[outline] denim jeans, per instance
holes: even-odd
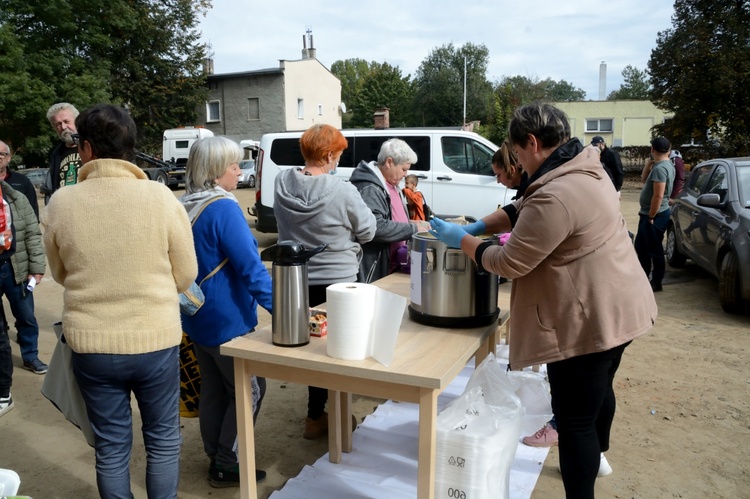
[[[16,284],[13,269],[10,261],[5,261],[0,267],[0,292],[7,297],[13,315],[15,319],[15,325],[18,332],[18,340],[23,361],[30,361],[38,358],[38,345],[39,327],[35,317],[33,293],[26,289],[26,283]]]
[[[663,238],[669,223],[670,210],[665,210],[657,214],[652,223],[648,219],[647,215],[639,215],[638,231],[634,242],[634,246],[640,263],[647,276],[656,284],[661,284],[665,274],[666,266],[663,244]]]
[[[13,363],[12,356],[12,352],[7,332],[5,330],[4,323],[0,319],[0,397],[4,398],[9,395],[12,383]]]
[[[179,476],[179,459],[181,443],[179,413],[179,348],[175,346],[161,351],[134,355],[112,354],[85,354],[73,353],[73,369],[87,407],[87,411],[95,437],[97,484],[102,499],[131,499],[129,463],[131,455],[133,434],[132,427],[131,392],[135,395],[141,415],[143,436],[147,455],[146,486],[149,499],[176,499]]]
[[[610,431],[616,408],[616,401],[613,386],[613,380],[628,342],[607,351],[578,356],[555,362],[551,362],[547,366],[552,398],[552,406],[558,432],[560,464],[566,497],[580,499],[593,499],[595,482],[599,468],[600,454],[609,450]]]

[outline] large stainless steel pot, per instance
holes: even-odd
[[[410,243],[411,271],[411,291],[409,313],[412,320],[424,324],[441,327],[478,327],[490,324],[498,319],[499,312],[497,304],[498,290],[498,277],[490,273],[479,273],[476,264],[459,249],[451,249],[427,232],[420,232],[413,237]],[[496,238],[487,237],[488,241],[497,241]]]

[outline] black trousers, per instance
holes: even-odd
[[[608,450],[611,427],[616,407],[613,380],[628,342],[611,350],[579,356],[548,364],[547,366],[552,398],[552,408],[556,419],[559,442],[560,466],[567,499],[594,499],[594,486],[600,464],[600,453]]]
[[[308,388],[308,406],[307,417],[314,420],[320,419],[324,412],[328,397],[328,389],[310,386]],[[312,308],[327,301],[326,294],[326,289],[329,284],[322,285],[311,285],[308,287],[309,297],[309,303]]]

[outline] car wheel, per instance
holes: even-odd
[[[666,257],[670,266],[678,268],[684,266],[687,258],[679,249],[674,225],[672,223],[667,230]]]
[[[728,251],[723,258],[719,270],[719,295],[721,306],[726,312],[733,313],[739,313],[743,307],[743,300],[741,296],[740,285],[739,265],[737,257],[732,251]]]
[[[255,186],[255,177],[254,175],[250,175],[247,182],[247,186],[251,188],[254,188]]]

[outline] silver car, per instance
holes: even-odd
[[[239,188],[247,187],[251,188],[255,187],[255,160],[245,160],[241,161],[239,165],[242,172],[242,174],[238,183]]]
[[[725,311],[736,313],[748,310],[750,299],[750,157],[709,160],[699,164],[692,171],[681,193],[676,197],[667,231],[667,243],[666,254],[668,263],[674,267],[684,266],[687,257],[718,278],[720,303]]]

